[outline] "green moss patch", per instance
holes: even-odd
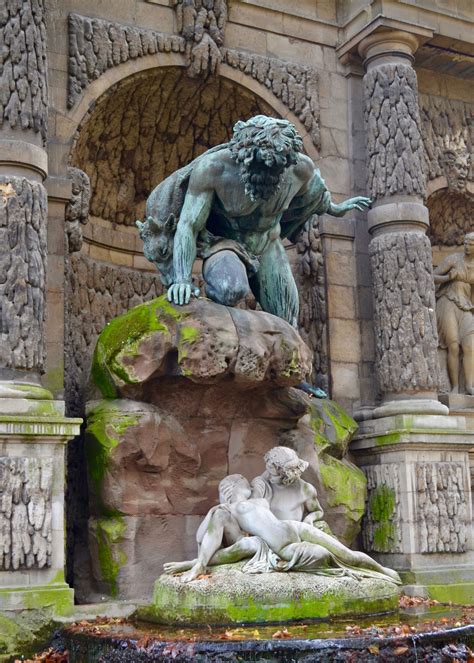
[[[378,552],[391,552],[396,544],[396,530],[393,521],[396,506],[395,493],[394,489],[386,485],[381,484],[372,491],[369,498],[368,509],[370,519],[373,525],[373,549]]]
[[[97,544],[98,557],[102,579],[108,587],[108,591],[112,597],[118,596],[118,573],[127,560],[125,553],[120,548],[120,544],[125,534],[127,526],[124,520],[121,516],[117,516],[110,518],[101,518],[94,521],[94,528]]]
[[[123,440],[125,431],[132,427],[139,425],[140,413],[120,411],[120,402],[102,401],[88,414],[88,423],[86,431],[85,450],[88,467],[88,474],[91,488],[96,498],[98,507],[105,515],[117,515],[106,509],[102,503],[101,497],[102,485],[110,463],[110,457],[114,448]]]
[[[398,590],[393,584],[381,580],[326,577],[304,573],[288,573],[247,575],[240,572],[238,564],[213,568],[211,577],[185,584],[175,577],[161,576],[155,583],[152,605],[139,612],[140,618],[170,624],[233,624],[286,621],[372,614],[396,610],[398,603]]]
[[[117,397],[118,393],[114,377],[127,384],[132,384],[138,380],[126,362],[127,356],[133,356],[137,354],[139,346],[143,339],[152,334],[158,332],[165,334],[170,334],[170,326],[189,315],[186,311],[178,312],[164,295],[158,298],[137,306],[108,323],[98,338],[93,358],[92,369],[92,375],[94,382],[99,388],[104,398],[112,398]]]

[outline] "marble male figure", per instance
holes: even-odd
[[[293,238],[311,215],[327,213],[338,217],[353,209],[363,210],[371,204],[368,198],[356,197],[339,204],[333,202],[323,180],[311,159],[302,153],[303,143],[293,124],[285,120],[259,115],[244,121],[237,122],[230,142],[211,149],[166,179],[151,193],[147,202],[146,221],[138,225],[145,242],[147,224],[158,230],[173,213],[178,219],[173,245],[172,269],[168,264],[163,282],[168,286],[168,299],[176,305],[186,305],[195,291],[192,281],[192,268],[197,256],[202,257],[206,296],[219,303],[233,307],[251,290],[264,311],[274,314],[296,326],[299,305],[297,289],[282,241],[286,237]],[[157,264],[158,260],[148,257]]]
[[[264,457],[266,468],[264,473],[256,478],[251,482],[252,498],[262,498],[266,499],[273,514],[281,520],[292,520],[301,521],[327,530],[328,526],[323,519],[323,511],[318,499],[316,490],[313,485],[301,479],[301,475],[308,466],[307,462],[299,458],[295,451],[288,447],[278,446],[269,450]]]

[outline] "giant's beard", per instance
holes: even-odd
[[[280,189],[283,178],[285,168],[270,168],[261,163],[253,160],[249,165],[241,164],[241,179],[245,187],[245,192],[251,199],[254,202],[261,200],[269,200]]]

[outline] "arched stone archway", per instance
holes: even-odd
[[[234,123],[239,119],[245,119],[258,113],[275,114],[275,110],[254,93],[223,77],[208,79],[190,79],[182,68],[168,67],[141,72],[123,80],[99,100],[81,127],[71,153],[71,163],[85,171],[90,177],[92,190],[90,214],[115,224],[130,225],[143,216],[146,198],[154,187],[167,176],[193,159],[210,147],[228,140]]]

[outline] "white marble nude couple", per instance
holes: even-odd
[[[380,565],[364,553],[350,550],[324,529],[328,530],[315,488],[300,478],[307,465],[293,450],[286,447],[275,447],[265,455],[266,471],[250,483],[242,475],[236,474],[228,476],[220,482],[219,489],[220,504],[209,511],[197,532],[198,558],[191,560],[164,564],[165,574],[181,573],[182,583],[195,580],[212,566],[248,560],[241,569],[245,573],[256,573],[278,571],[301,571],[329,575],[350,575],[354,577],[378,577],[399,584],[400,579],[397,573]]]

